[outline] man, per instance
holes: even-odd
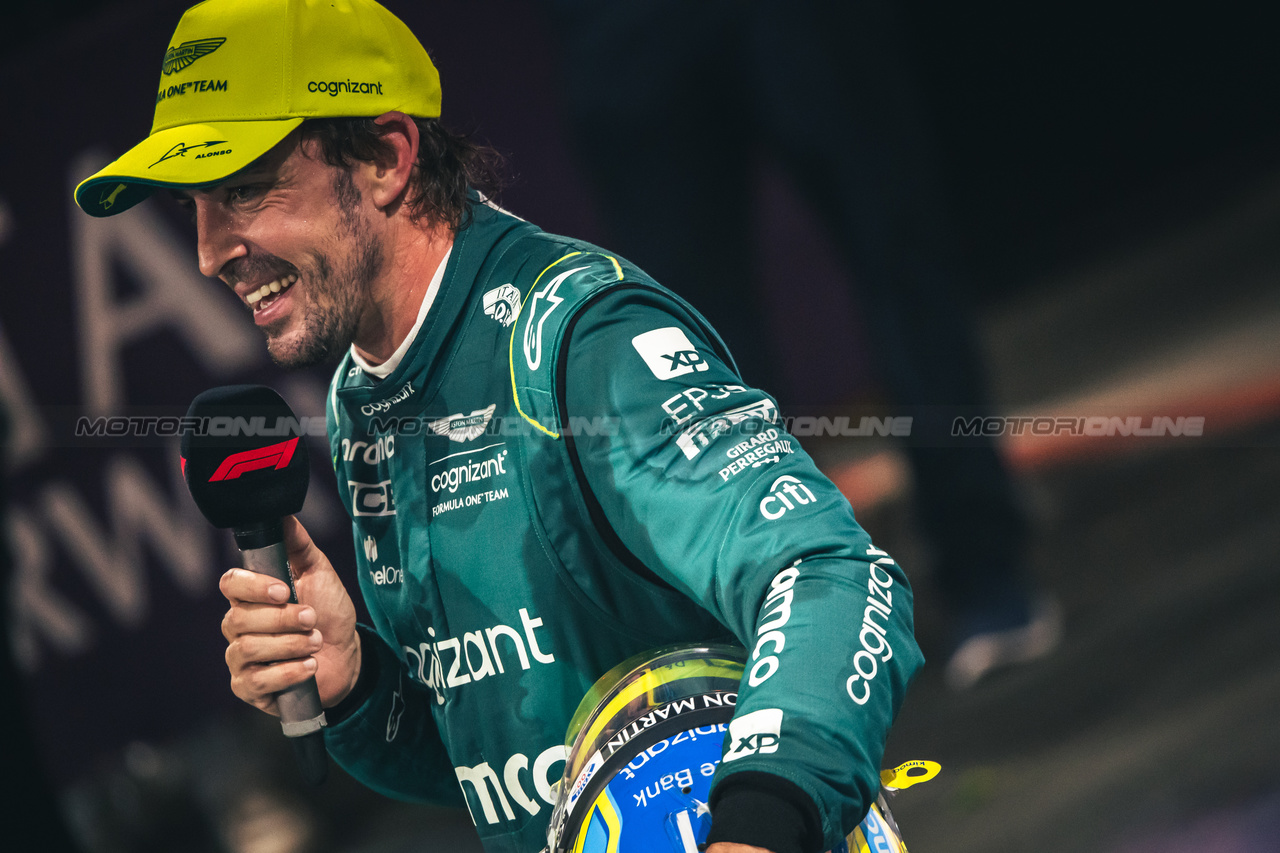
[[[328,715],[328,752],[360,781],[393,796],[468,806],[487,850],[532,852],[542,848],[568,720],[591,683],[616,663],[648,648],[732,636],[750,651],[731,732],[711,793],[711,853],[818,851],[835,846],[875,798],[884,738],[921,658],[912,636],[911,595],[904,573],[855,523],[849,505],[782,429],[770,397],[741,383],[728,352],[699,314],[626,261],[581,242],[551,235],[486,203],[474,186],[485,177],[484,154],[439,126],[440,81],[423,48],[402,23],[370,0],[334,4],[252,0],[211,0],[186,12],[170,44],[151,136],[76,189],[77,202],[92,215],[112,215],[166,186],[192,211],[201,269],[240,294],[278,363],[296,367],[340,357],[326,406],[334,465],[356,538],[360,586],[375,625],[357,627],[353,603],[327,560],[295,520],[285,528],[300,604],[290,605],[286,585],[236,568],[222,576],[228,661],[235,695],[271,713],[279,691],[314,674]]]

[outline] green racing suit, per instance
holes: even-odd
[[[583,695],[603,672],[640,651],[674,643],[733,639],[749,653],[723,760],[713,769],[713,838],[735,793],[791,804],[813,849],[831,848],[860,820],[874,799],[886,734],[922,658],[913,636],[911,591],[902,569],[859,526],[847,501],[782,427],[773,399],[742,383],[722,342],[699,314],[632,265],[589,244],[555,236],[489,205],[473,204],[469,221],[457,234],[436,299],[400,365],[379,381],[346,357],[336,370],[328,398],[329,435],[338,485],[353,525],[360,588],[374,624],[361,629],[366,663],[354,693],[332,710],[325,740],[333,758],[361,782],[395,798],[467,806],[487,850],[532,853],[543,848],[555,784],[564,770],[566,725]]]

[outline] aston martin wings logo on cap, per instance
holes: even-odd
[[[450,440],[457,442],[465,442],[473,439],[483,434],[496,408],[496,404],[492,404],[485,408],[474,411],[468,415],[458,414],[451,415],[428,423],[428,427],[435,433],[439,435],[447,435]]]
[[[186,41],[175,47],[169,47],[165,54],[162,67],[164,75],[168,75],[184,69],[200,58],[217,50],[226,40],[222,37]]]

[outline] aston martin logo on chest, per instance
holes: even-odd
[[[428,426],[436,435],[447,435],[450,440],[456,442],[465,442],[474,439],[483,434],[495,411],[497,404],[491,404],[485,408],[476,410],[467,415],[457,413],[429,422]]]

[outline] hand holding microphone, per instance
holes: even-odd
[[[309,478],[306,446],[298,435],[270,436],[243,434],[251,431],[229,429],[218,435],[184,434],[182,448],[184,477],[199,509],[214,526],[232,529],[247,569],[233,569],[224,575],[219,586],[231,605],[222,625],[228,641],[227,661],[236,695],[257,707],[280,716],[283,731],[292,741],[304,775],[313,785],[322,782],[328,772],[321,728],[325,725],[323,706],[336,703],[349,692],[359,674],[360,654],[353,603],[331,565],[292,515],[302,509]],[[275,391],[262,386],[229,386],[205,391],[193,401],[187,417],[206,419],[205,423],[274,425],[291,421],[293,414]]]

